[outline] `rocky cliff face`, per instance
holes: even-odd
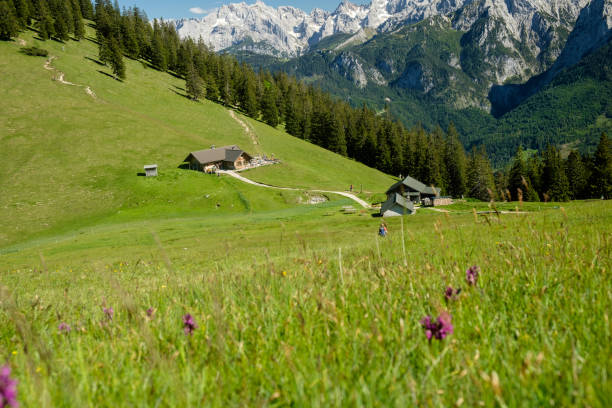
[[[537,92],[550,83],[558,73],[565,69],[573,66],[590,53],[600,48],[612,40],[612,0],[592,0],[587,6],[581,10],[578,19],[562,49],[558,50],[558,57],[542,72],[531,78],[525,84],[509,85],[493,85],[490,91],[489,96],[492,106],[492,112],[496,115],[502,114],[516,107],[524,100]]]
[[[224,6],[200,20],[184,20],[176,23],[180,36],[200,37],[217,50],[231,49],[283,57],[298,58],[309,53],[294,69],[279,67],[299,76],[310,76],[316,69],[309,69],[308,64],[325,64],[327,72],[333,72],[362,89],[372,86],[407,90],[438,99],[456,108],[476,107],[496,113],[503,113],[546,84],[561,70],[576,63],[589,52],[600,47],[610,39],[612,0],[372,0],[369,5],[360,6],[344,1],[332,12],[316,9],[309,14],[292,7],[271,8],[260,1],[252,5],[241,3]]]

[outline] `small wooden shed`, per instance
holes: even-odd
[[[151,165],[145,165],[144,168],[146,177],[153,177],[158,176],[158,166],[155,164]]]

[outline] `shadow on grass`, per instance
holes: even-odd
[[[87,56],[83,57],[87,60],[91,61],[101,66],[106,66],[106,64],[94,58],[92,58]]]
[[[87,36],[85,38],[86,40],[91,42],[99,46],[99,42],[96,38]]]
[[[141,172],[137,172],[137,176],[140,177],[145,177],[146,175],[146,173]]]
[[[193,99],[188,96],[187,95],[176,90],[171,88],[167,88],[177,95],[181,96],[190,100],[191,101],[193,101]],[[180,89],[179,87],[178,89]]]
[[[106,76],[107,76],[112,79],[120,82],[124,82],[121,79],[114,76],[106,72],[99,70],[97,72]]]

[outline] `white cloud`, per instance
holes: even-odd
[[[201,15],[203,14],[207,14],[208,10],[205,10],[200,7],[193,7],[188,10],[192,13]]]

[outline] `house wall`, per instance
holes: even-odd
[[[433,206],[442,206],[454,204],[452,198],[446,197],[442,197],[444,198],[435,198],[433,201]]]
[[[245,168],[247,163],[244,157],[244,155],[241,155],[234,163],[234,168],[237,169],[241,169]]]

